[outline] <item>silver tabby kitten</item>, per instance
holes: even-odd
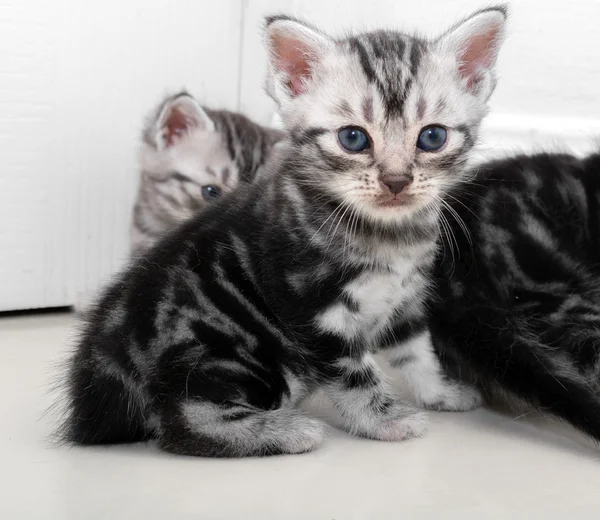
[[[134,208],[131,229],[131,244],[133,255],[140,255],[166,233],[207,205],[237,186],[239,182],[253,181],[257,171],[271,155],[273,147],[283,136],[282,132],[260,126],[241,114],[204,108],[188,93],[181,92],[164,100],[150,118],[144,130],[139,159],[141,174],[138,192]]]
[[[348,433],[394,442],[425,433],[425,413],[395,395],[372,356],[384,347],[397,366],[402,365],[419,406],[447,410],[468,410],[481,402],[478,391],[445,379],[430,344],[413,335],[422,330],[431,268],[436,254],[442,196],[466,177],[465,166],[494,85],[493,68],[506,17],[503,7],[480,11],[433,42],[391,31],[376,31],[336,40],[297,20],[282,16],[267,19],[266,38],[270,57],[269,92],[278,103],[290,140],[267,173],[241,193],[239,189],[181,226],[151,249],[147,258],[134,263],[104,295],[88,319],[70,366],[66,439],[81,444],[135,441],[155,437],[162,449],[180,454],[211,456],[243,456],[306,452],[323,442],[324,424],[300,411],[299,402],[319,388],[332,400]]]
[[[481,164],[468,190],[459,190],[450,199],[446,215],[450,231],[434,268],[437,297],[431,301],[429,325],[434,345],[448,373],[477,385],[492,399],[508,400],[522,414],[531,406],[567,421],[600,442],[600,152],[581,158],[565,154],[541,154],[523,155]],[[452,248],[461,252],[452,257]]]

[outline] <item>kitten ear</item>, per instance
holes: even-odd
[[[269,57],[269,71],[267,81],[267,91],[280,106],[284,103],[304,93],[309,87],[315,68],[329,50],[333,49],[334,41],[301,22],[285,16],[276,16],[267,18],[265,39]]]
[[[438,40],[438,44],[447,52],[454,54],[458,65],[458,74],[465,82],[466,88],[474,93],[483,94],[489,96],[494,86],[493,70],[504,35],[507,16],[507,6],[498,6],[482,10],[455,26]]]
[[[154,125],[155,135],[155,142],[158,149],[164,149],[173,145],[187,133],[193,129],[200,129],[210,132],[215,131],[215,125],[208,115],[196,100],[190,95],[186,93],[182,93],[173,97],[166,101],[161,109]]]

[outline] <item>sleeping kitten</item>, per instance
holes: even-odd
[[[274,145],[284,137],[282,132],[266,128],[254,123],[241,114],[204,108],[189,94],[182,92],[164,100],[149,120],[144,132],[140,156],[141,179],[134,209],[131,230],[132,253],[139,256],[168,231],[242,182],[253,181],[257,171],[270,156]]]
[[[529,405],[560,417],[600,441],[600,154],[595,154],[581,160],[569,155],[540,154],[494,161],[479,167],[474,183],[452,195],[445,216],[449,225],[443,250],[437,263],[436,274],[439,296],[432,309],[431,328],[434,344],[449,372],[455,376],[478,385],[491,397],[497,396],[526,401]]]
[[[348,433],[393,442],[424,434],[425,413],[395,396],[372,357],[381,346],[393,350],[395,360],[408,351],[414,369],[410,380],[420,406],[458,411],[476,407],[481,396],[473,389],[445,380],[430,345],[399,344],[420,329],[425,319],[424,300],[429,291],[430,270],[436,255],[441,196],[464,178],[465,166],[494,86],[493,68],[505,21],[505,10],[496,7],[476,14],[436,40],[426,41],[393,31],[376,31],[336,40],[299,21],[283,16],[267,19],[266,38],[270,57],[269,92],[277,102],[291,140],[260,180],[220,200],[164,238],[109,288],[88,320],[70,364],[67,418],[64,433],[69,441],[84,444],[137,441],[155,436],[161,449],[176,453],[207,456],[243,456],[306,452],[322,443],[324,424],[302,412],[297,405],[316,388],[322,388],[336,407]]]

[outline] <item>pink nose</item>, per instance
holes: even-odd
[[[406,176],[383,176],[380,180],[383,185],[387,188],[391,194],[395,195],[399,194],[408,186],[412,183],[412,179]]]

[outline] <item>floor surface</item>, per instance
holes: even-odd
[[[517,419],[486,409],[460,414],[432,414],[429,434],[424,438],[397,444],[356,439],[333,429],[324,446],[313,454],[242,460],[193,459],[160,453],[153,444],[88,448],[56,448],[47,439],[51,431],[50,417],[42,414],[52,400],[49,385],[56,364],[69,345],[74,319],[67,314],[0,317],[0,468],[0,519],[164,519],[330,519],[557,519],[600,518],[600,451],[567,427],[529,418]]]

